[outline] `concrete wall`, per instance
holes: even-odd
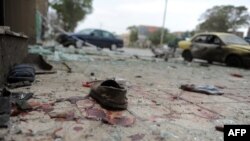
[[[0,86],[2,86],[5,81],[8,74],[10,68],[17,64],[20,64],[24,59],[27,55],[28,51],[27,50],[27,38],[19,37],[11,35],[5,34],[1,34],[0,32]]]
[[[48,5],[48,0],[0,0],[0,25],[9,26],[13,32],[23,33],[29,37],[29,43],[33,44],[36,43],[36,11],[38,10],[42,14],[47,17]],[[28,52],[27,49],[27,38],[19,37],[16,36],[3,33],[0,33],[0,86],[2,85],[5,80],[9,70],[13,65],[21,63],[25,57],[26,57]]]
[[[36,9],[35,4],[35,0],[5,0],[5,18],[4,25],[7,26],[11,27],[11,30],[15,32],[18,32],[23,33],[29,36],[29,42],[34,43],[36,40],[35,19]]]
[[[29,36],[29,43],[33,44],[36,43],[36,10],[40,11],[44,16],[47,16],[48,8],[48,0],[5,0],[4,3],[5,10],[4,11],[4,25],[6,26],[10,26],[12,31],[17,32],[23,33]]]

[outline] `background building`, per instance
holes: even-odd
[[[144,41],[148,39],[149,35],[153,33],[159,31],[157,30],[161,30],[161,28],[160,27],[152,26],[141,25],[137,27],[138,31],[138,39],[142,41]]]

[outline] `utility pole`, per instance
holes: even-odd
[[[163,44],[165,33],[165,24],[166,18],[167,6],[168,0],[165,0],[165,6],[164,11],[163,22],[161,36],[160,45],[164,45]]]

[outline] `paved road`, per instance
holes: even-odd
[[[223,141],[223,133],[215,130],[215,126],[226,124],[250,124],[250,97],[249,93],[250,79],[250,74],[249,70],[231,68],[219,65],[211,65],[207,67],[201,66],[199,62],[195,62],[188,64],[179,59],[171,59],[167,62],[159,60],[143,60],[136,58],[127,58],[126,55],[119,54],[115,56],[108,56],[99,52],[95,55],[91,54],[95,59],[91,61],[72,61],[66,62],[72,69],[72,73],[67,73],[67,68],[59,62],[51,62],[59,72],[51,75],[37,76],[37,80],[30,89],[22,88],[16,91],[34,92],[35,98],[29,102],[40,106],[39,110],[34,110],[26,114],[22,114],[11,119],[14,126],[11,129],[11,131],[1,135],[7,140],[19,140],[23,141],[30,140],[61,140],[65,141],[82,140],[120,141],[141,140],[164,140],[177,141],[181,140],[192,141],[210,141],[214,140]],[[89,88],[82,87],[82,82],[91,80],[94,77],[89,75],[92,74],[98,79],[104,79],[113,77],[126,79],[128,89],[128,110],[122,112],[118,112],[107,111],[101,108],[98,103],[90,99],[79,99],[79,97],[87,96],[89,92]],[[181,84],[209,84],[218,86],[226,93],[221,96],[206,95],[197,93],[183,91],[179,89]],[[106,123],[102,116],[107,114],[120,117],[121,121],[121,115],[126,118],[134,118],[135,122],[128,127],[120,125],[111,125]],[[136,53],[143,55],[150,56],[149,50],[131,49],[124,49],[131,54]],[[74,97],[79,100],[76,103],[62,100],[62,98],[70,98]],[[231,76],[232,73],[240,74],[244,77],[240,78]],[[117,122],[120,124],[124,124],[124,122]]]

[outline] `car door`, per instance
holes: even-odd
[[[102,44],[102,32],[98,30],[93,30],[93,31],[89,36],[88,42],[94,45],[99,47],[103,47]]]
[[[103,41],[103,45],[104,43],[105,47],[111,47],[114,43],[115,45],[115,39],[113,35],[113,34],[110,33],[105,31],[102,31]]]
[[[223,60],[223,56],[224,56],[226,52],[224,47],[224,43],[222,41],[219,37],[215,35],[211,35],[210,38],[209,36],[207,41],[209,45],[210,43],[209,50],[207,56],[207,60],[219,62],[222,62]]]
[[[202,59],[206,59],[206,57],[208,52],[208,48],[209,44],[208,46],[207,41],[208,36],[206,35],[199,35],[192,40],[191,48],[191,52],[194,58]]]

